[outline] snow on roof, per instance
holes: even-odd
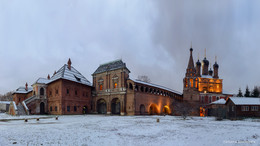
[[[163,86],[158,85],[151,83],[149,83],[138,80],[130,79],[133,81],[137,83],[138,83],[150,86],[158,88],[172,92],[177,94],[182,95],[182,93],[171,89]]]
[[[236,105],[260,105],[260,98],[256,98],[244,97],[230,97],[229,99]]]
[[[32,91],[34,89],[32,87],[28,87],[28,90],[25,89],[25,87],[20,87],[17,89],[16,90],[13,94],[17,93],[22,94],[26,94]]]
[[[10,104],[11,101],[0,101],[0,104]]]
[[[104,72],[118,69],[125,68],[128,70],[125,63],[120,59],[118,60],[113,61],[103,64],[101,64],[93,74],[96,74]]]
[[[235,95],[232,93],[224,90],[223,89],[222,94],[231,95]]]
[[[223,104],[223,106],[226,102],[226,100],[224,99],[220,99],[216,101],[215,101],[209,104]]]
[[[44,78],[40,78],[33,84],[46,84],[50,81],[48,79]]]
[[[90,86],[92,86],[92,84],[79,72],[73,67],[71,65],[71,69],[72,70],[68,69],[68,65],[66,64],[60,68],[56,73],[56,74],[52,76],[47,84],[48,84],[55,81],[59,79],[64,79],[68,80],[82,84]]]
[[[212,76],[208,75],[201,75],[201,78],[214,78]]]

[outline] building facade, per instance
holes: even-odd
[[[93,77],[93,85],[79,72],[75,68],[71,66],[71,60],[69,59],[68,63],[61,67],[56,73],[56,70],[51,78],[48,74],[48,78],[39,78],[32,86],[32,88],[27,87],[23,88],[18,88],[14,95],[14,99],[17,105],[22,102],[19,106],[24,108],[28,112],[32,114],[52,114],[56,115],[73,114],[84,114],[88,113],[122,115],[136,115],[159,114],[173,114],[173,109],[172,105],[177,100],[182,100],[182,93],[173,90],[165,87],[132,79],[129,77],[130,71],[122,60],[117,60],[100,65],[92,75]],[[17,92],[23,90],[23,92]]]
[[[116,60],[114,61],[100,65],[94,73],[92,74],[93,78],[93,85],[95,89],[93,92],[93,102],[95,113],[104,114],[136,115],[159,114],[172,114],[172,108],[171,104],[176,100],[182,100],[182,94],[178,92],[161,86],[132,79],[129,77],[130,71],[122,60]]]

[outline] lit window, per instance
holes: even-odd
[[[103,86],[101,84],[99,87],[100,90],[103,90]]]
[[[117,88],[117,83],[114,83],[114,88]]]

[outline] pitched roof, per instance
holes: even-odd
[[[25,87],[20,87],[17,89],[16,90],[13,94],[19,93],[20,94],[26,94],[30,92],[32,92],[33,88],[32,87],[28,87],[28,89],[27,91]]]
[[[230,97],[229,99],[236,105],[260,105],[260,98],[256,98],[242,97]]]
[[[163,86],[158,85],[151,83],[144,82],[139,80],[135,80],[131,79],[133,81],[137,83],[143,84],[146,85],[153,87],[162,89],[167,91],[172,92],[176,94],[182,95],[182,93],[171,89]]]
[[[215,101],[209,104],[223,104],[223,106],[226,102],[226,100],[224,99],[220,99],[216,101]]]
[[[37,84],[46,84],[50,81],[49,80],[45,78],[41,78],[41,77],[32,85]]]
[[[55,81],[59,79],[64,79],[68,80],[82,84],[90,86],[92,86],[92,84],[79,72],[73,67],[71,65],[71,69],[72,70],[68,69],[68,65],[67,64],[63,64],[65,65],[63,66],[52,76],[47,84],[48,84]]]
[[[130,72],[127,68],[125,63],[120,59],[118,60],[113,61],[103,64],[101,64],[93,74],[104,73],[102,72],[110,71],[118,69],[125,68]]]

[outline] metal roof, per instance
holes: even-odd
[[[79,72],[73,67],[71,65],[71,69],[69,69],[67,64],[66,64],[60,68],[50,79],[47,84],[48,84],[55,81],[59,79],[64,79],[68,80],[82,84],[90,86],[92,86],[92,84]]]
[[[102,72],[111,71],[113,70],[125,68],[130,72],[126,66],[126,64],[120,59],[118,60],[113,61],[103,64],[101,64],[93,74],[104,73]]]

